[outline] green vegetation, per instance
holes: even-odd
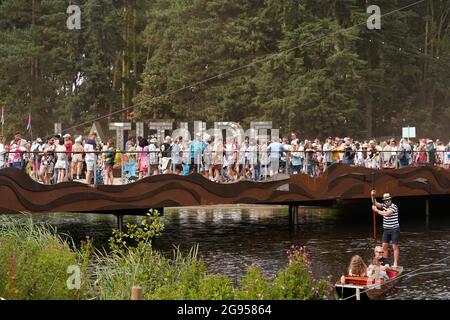
[[[240,286],[235,286],[227,276],[208,274],[202,261],[197,258],[198,247],[194,247],[187,255],[183,256],[177,247],[172,259],[165,258],[160,252],[152,249],[151,240],[162,233],[164,227],[156,211],[152,211],[137,225],[129,224],[126,232],[115,231],[109,242],[111,250],[108,254],[95,251],[89,238],[82,246],[80,250],[71,250],[68,243],[47,227],[33,225],[31,219],[27,225],[20,225],[12,221],[2,224],[0,231],[0,256],[7,259],[0,259],[0,297],[10,299],[130,299],[132,286],[142,286],[144,299],[174,299],[229,300],[236,299],[251,300],[274,299],[333,299],[331,282],[313,279],[311,267],[304,248],[292,247],[287,253],[289,262],[287,267],[279,271],[276,277],[272,279],[262,273],[258,266],[251,266],[241,281]],[[70,265],[80,265],[82,272],[81,288],[77,290],[69,290],[65,284],[69,275],[65,272]],[[93,262],[96,264],[95,280],[91,279],[88,270],[88,264]]]
[[[300,130],[302,136],[351,135],[355,137],[382,136],[399,133],[403,125],[419,126],[421,136],[448,136],[450,72],[450,1],[428,0],[402,10],[394,11],[412,4],[411,0],[380,0],[376,2],[383,14],[394,12],[381,18],[381,30],[368,30],[366,26],[368,1],[352,0],[170,0],[79,0],[75,3],[81,7],[81,30],[66,29],[67,0],[0,0],[0,105],[6,105],[6,134],[11,135],[16,129],[25,128],[27,112],[33,112],[33,129],[35,136],[50,133],[49,122],[62,122],[64,128],[137,104],[130,114],[120,112],[110,117],[110,122],[134,116],[134,120],[169,119],[184,121],[203,119],[210,124],[214,121],[239,121],[245,128],[253,120],[270,120],[285,133],[292,129]],[[250,67],[195,86],[191,84],[256,61]],[[267,59],[268,55],[287,50],[286,54]],[[168,93],[184,87],[188,89],[169,95]]]
[[[26,225],[21,225],[12,220],[4,221],[0,224],[0,297],[7,299],[79,299],[84,298],[83,292],[87,288],[83,287],[78,290],[67,290],[67,281],[69,275],[66,269],[72,265],[82,266],[82,270],[86,271],[86,261],[82,260],[84,250],[77,253],[72,250],[67,242],[57,235],[55,231],[50,226],[38,225],[33,225],[31,220]]]

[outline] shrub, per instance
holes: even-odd
[[[151,245],[152,240],[156,237],[160,236],[164,230],[165,226],[161,221],[158,210],[150,209],[146,216],[141,219],[140,225],[128,223],[126,227],[127,231],[126,232],[115,229],[113,230],[113,234],[109,240],[109,248],[115,253],[121,253],[132,249],[136,247],[143,247],[147,245]]]
[[[207,275],[205,266],[203,262],[197,259],[198,245],[190,250],[189,254],[184,258],[177,247],[174,251],[174,258],[170,264],[171,271],[170,276],[164,279],[164,283],[153,292],[147,295],[146,298],[151,299],[192,300],[222,300],[233,299],[234,295],[234,290],[227,276],[213,275]]]
[[[262,300],[270,298],[271,285],[269,279],[261,271],[258,265],[251,265],[246,274],[241,281],[241,288],[236,293],[236,299],[243,300]]]
[[[330,299],[333,291],[332,285],[327,281],[314,279],[311,267],[311,262],[307,255],[305,247],[297,247],[293,246],[287,253],[289,262],[287,267],[279,272],[273,283],[271,294],[271,299],[280,300],[313,300]]]

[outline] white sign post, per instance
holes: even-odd
[[[403,127],[402,130],[402,137],[408,139],[417,137],[416,136],[416,128],[414,127]]]

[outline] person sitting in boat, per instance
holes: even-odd
[[[396,276],[398,272],[399,271],[391,267],[391,261],[389,258],[385,258],[384,256],[384,252],[383,247],[379,246],[376,246],[374,252],[374,259],[378,260],[381,266],[381,270],[386,272],[386,273],[390,279]]]
[[[377,259],[380,263],[381,266],[385,266],[388,267],[383,269],[385,270],[391,266],[392,264],[391,260],[389,258],[385,258],[384,255],[384,251],[382,247],[380,246],[376,246],[374,250],[374,259]]]
[[[365,264],[363,259],[358,255],[356,255],[352,257],[348,270],[348,275],[351,276],[365,277],[367,274],[367,265]]]
[[[380,259],[379,259],[375,257],[372,261],[367,270],[367,276],[371,279],[380,280],[378,279],[389,280],[389,277],[386,271],[387,267],[386,265],[382,267],[381,263]]]
[[[363,259],[358,255],[356,255],[352,257],[350,264],[348,268],[348,275],[351,276],[362,277],[366,277],[367,275],[367,265],[365,264]],[[345,284],[345,276],[343,275],[340,280],[341,280],[341,283]]]

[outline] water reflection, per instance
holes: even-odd
[[[314,274],[319,277],[331,276],[333,282],[344,273],[352,255],[359,254],[369,263],[372,255],[373,239],[372,213],[349,214],[332,209],[316,208],[299,208],[299,225],[293,229],[289,227],[287,207],[272,207],[259,206],[251,208],[247,207],[220,208],[166,209],[163,219],[166,229],[162,237],[155,242],[155,247],[169,255],[175,244],[185,251],[199,243],[199,255],[205,262],[209,272],[229,275],[235,282],[243,275],[250,264],[258,264],[266,274],[274,276],[277,270],[285,266],[287,260],[284,252],[292,245],[306,245],[312,260]],[[400,262],[405,268],[405,274],[422,266],[426,266],[448,255],[450,240],[450,219],[438,220],[432,218],[427,228],[424,219],[404,219],[400,218],[401,227]],[[450,259],[443,263],[425,269],[413,276],[405,276],[388,295],[385,299],[450,299]],[[45,214],[34,215],[35,221],[49,223],[57,227],[60,232],[69,232],[78,242],[88,235],[95,239],[95,245],[99,247],[106,244],[112,229],[116,227],[115,217],[111,215],[63,213],[65,214]],[[124,222],[138,222],[140,217],[126,216]],[[381,239],[381,220],[378,220],[378,238]]]

